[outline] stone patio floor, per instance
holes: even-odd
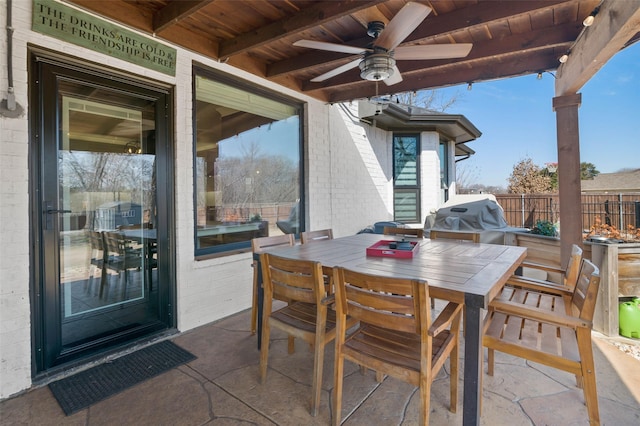
[[[273,331],[267,381],[263,386],[259,380],[259,352],[256,347],[256,337],[249,333],[249,311],[171,337],[174,342],[196,355],[197,359],[67,417],[61,409],[47,386],[40,386],[0,403],[0,425],[327,425],[331,422],[330,395],[333,384],[333,345],[328,345],[325,357],[322,402],[318,416],[312,418],[308,412],[313,355],[307,344],[297,341],[295,354],[287,355],[286,335]],[[485,374],[481,425],[585,425],[589,424],[581,389],[575,388],[575,376],[496,352],[497,365],[494,377]],[[345,425],[413,425],[417,423],[418,393],[414,387],[389,377],[377,384],[373,371],[363,375],[355,365],[347,363],[342,417]],[[607,337],[594,333],[594,350],[601,421],[603,425],[640,425],[640,361],[616,348]],[[432,388],[430,424],[445,425],[462,424],[462,372],[459,387],[458,413],[448,411],[448,364],[434,382]],[[637,340],[627,339],[627,344],[640,344]]]

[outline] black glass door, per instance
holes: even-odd
[[[38,220],[36,231],[39,251],[36,260],[39,293],[36,331],[40,351],[36,351],[37,370],[42,371],[171,327],[172,286],[167,233],[169,215],[158,207],[167,204],[168,192],[158,190],[161,181],[167,182],[166,164],[169,160],[166,117],[167,93],[94,73],[88,73],[50,61],[34,60],[34,69],[39,78],[34,82],[38,95],[38,115],[34,118],[35,126],[38,188],[33,199]]]

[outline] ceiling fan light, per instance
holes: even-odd
[[[361,70],[360,77],[367,80],[376,81],[385,80],[393,75],[396,60],[386,53],[375,53],[367,56],[360,62],[359,66]]]

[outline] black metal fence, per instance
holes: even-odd
[[[595,222],[598,217],[602,224],[609,224],[623,231],[629,224],[640,229],[640,193],[601,193],[597,194],[582,194],[582,227],[587,231]],[[510,226],[519,227],[533,227],[538,220],[559,221],[559,199],[558,194],[495,194],[497,201],[503,208],[506,220]]]

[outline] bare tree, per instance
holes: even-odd
[[[463,194],[477,192],[472,190],[474,184],[475,186],[477,182],[479,177],[480,172],[478,167],[467,163],[460,163],[456,165],[456,176],[457,192]]]
[[[258,142],[249,144],[240,156],[228,157],[221,157],[216,162],[216,190],[221,191],[223,203],[227,206],[237,208],[245,207],[253,203],[294,202],[298,196],[297,192],[299,176],[299,169],[294,161],[285,156],[266,155],[261,152]]]
[[[444,98],[441,92],[434,90],[423,90],[415,92],[405,92],[394,95],[394,101],[406,105],[412,105],[439,112],[444,112],[451,107],[458,101],[459,93],[457,93],[449,98]]]
[[[532,158],[525,158],[514,165],[513,170],[508,180],[508,193],[526,194],[547,193],[552,190],[551,179],[548,175],[544,174],[541,168],[533,163]]]

